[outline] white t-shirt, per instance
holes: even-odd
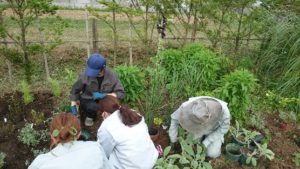
[[[101,146],[96,142],[89,141],[85,142],[81,141],[72,141],[72,142],[61,144],[59,144],[53,149],[48,153],[37,156],[36,158],[28,168],[29,169],[113,169],[109,162]]]
[[[137,124],[131,127],[125,126],[122,122],[120,118],[119,109],[113,113],[106,119],[102,123],[98,131],[97,138],[98,136],[98,141],[102,146],[106,154],[114,168],[129,169],[151,169],[155,164],[158,157],[158,153],[148,133],[148,129],[146,123],[144,122],[144,118]]]

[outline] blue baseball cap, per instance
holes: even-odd
[[[98,53],[96,53],[92,54],[88,59],[87,64],[85,71],[85,74],[90,77],[97,77],[97,76],[102,69],[105,68],[106,64],[106,60],[102,55]]]

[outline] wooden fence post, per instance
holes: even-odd
[[[92,21],[92,39],[93,37],[92,42],[92,48],[93,52],[99,52],[98,49],[98,44],[97,46],[98,42],[98,36],[97,27],[97,23],[95,18],[93,18]]]
[[[90,55],[90,47],[89,32],[89,25],[88,27],[89,23],[88,18],[88,12],[86,7],[85,11],[86,17],[85,16],[86,26],[86,37],[87,41],[86,39],[87,43],[87,57],[91,56]]]

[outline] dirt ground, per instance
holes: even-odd
[[[30,164],[34,158],[33,154],[29,148],[18,141],[17,137],[19,129],[23,127],[26,121],[32,121],[30,113],[32,109],[38,112],[43,112],[46,118],[51,117],[53,109],[57,104],[57,99],[48,91],[36,92],[34,97],[35,99],[33,102],[26,106],[22,104],[22,100],[21,93],[17,93],[13,94],[9,93],[5,94],[0,99],[0,119],[1,117],[0,126],[1,124],[0,133],[0,150],[8,155],[5,160],[5,165],[4,169],[22,169],[27,168],[26,164]],[[295,125],[289,131],[282,131],[282,130],[276,117],[279,117],[271,113],[264,113],[264,118],[266,125],[270,132],[271,136],[271,140],[269,144],[270,148],[275,154],[275,159],[271,162],[264,160],[259,161],[257,168],[262,169],[294,169],[296,168],[292,160],[292,155],[296,152],[300,153],[300,149],[293,140],[293,136],[300,136],[300,132]],[[223,152],[220,158],[214,159],[207,159],[212,162],[213,168],[220,169],[246,169],[250,167],[241,166],[237,163],[228,162]],[[167,131],[159,127],[159,139],[158,143],[164,148],[169,145],[169,140]],[[91,140],[96,140],[96,132],[102,121],[100,113],[93,127],[88,128],[83,126],[83,128],[91,132]],[[9,108],[16,105],[10,101],[13,98],[16,103],[21,105],[19,108],[23,111],[20,118],[13,118],[11,112],[13,109]],[[40,149],[49,147],[49,142],[44,142],[37,146]],[[9,123],[4,123],[3,118],[5,117],[9,117]],[[7,129],[9,125],[14,126],[9,130]],[[49,128],[47,126],[42,126],[41,129]]]

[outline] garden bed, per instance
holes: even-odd
[[[15,94],[8,93],[0,98],[0,115],[1,119],[0,126],[1,124],[0,135],[0,151],[4,152],[7,156],[5,160],[5,169],[22,169],[27,168],[26,164],[30,164],[34,157],[30,148],[20,142],[17,137],[20,129],[24,127],[25,121],[32,122],[32,117],[30,113],[32,109],[38,112],[43,112],[46,118],[52,117],[52,112],[60,100],[56,98],[48,91],[43,91],[34,93],[34,101],[26,106],[23,103],[21,93],[13,93]],[[275,158],[272,162],[266,161],[259,161],[258,168],[283,169],[294,169],[295,166],[292,160],[293,158],[292,154],[296,152],[300,152],[300,148],[294,142],[293,136],[300,136],[300,131],[295,125],[291,130],[284,132],[280,129],[280,125],[276,114],[270,113],[264,113],[263,117],[266,125],[270,132],[271,138],[269,145],[270,149],[275,153]],[[215,159],[210,159],[214,168],[218,169],[250,168],[245,166],[241,166],[237,163],[233,163],[228,161],[225,156],[225,152],[223,150],[222,157]],[[167,131],[159,127],[160,136],[159,137],[159,143],[164,148],[169,145],[169,140]],[[91,132],[91,140],[96,140],[96,136],[97,130],[102,121],[99,113],[98,118],[93,127],[88,128],[83,127]],[[41,142],[37,147],[37,149],[49,148],[49,142]],[[47,129],[49,126],[42,125],[37,128],[40,129]],[[7,123],[4,123],[4,117],[9,117]],[[21,111],[21,113],[13,112],[15,111]]]

